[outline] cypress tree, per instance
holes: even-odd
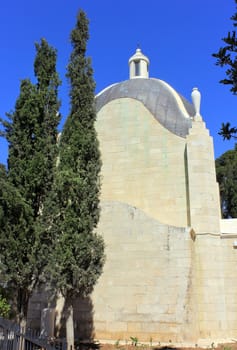
[[[34,248],[33,215],[32,209],[26,202],[19,192],[7,179],[7,175],[5,176],[1,172],[0,179],[0,223],[1,227],[0,234],[0,249],[1,271],[1,278],[10,296],[13,313],[24,328],[25,324],[25,318],[27,314],[28,299],[35,285],[33,264]]]
[[[48,274],[55,291],[60,291],[65,298],[67,338],[69,348],[74,345],[73,325],[73,311],[72,302],[75,297],[88,295],[92,291],[95,284],[102,271],[104,260],[104,244],[102,238],[96,234],[95,230],[99,219],[100,170],[101,166],[99,147],[94,124],[96,119],[94,103],[94,92],[95,84],[93,78],[93,71],[91,67],[90,59],[85,56],[88,37],[88,21],[84,12],[80,11],[77,18],[76,26],[71,33],[71,41],[73,49],[71,55],[67,74],[70,84],[70,94],[71,108],[60,139],[59,146],[60,158],[56,174],[55,188],[52,193],[51,204],[47,204],[49,209],[53,207],[53,214],[46,210],[46,216],[45,223],[51,232],[50,236],[55,235],[55,248],[50,258],[50,263],[48,267]]]
[[[53,182],[53,178],[57,148],[57,128],[60,117],[58,111],[60,104],[57,97],[59,82],[58,76],[56,72],[56,51],[43,39],[40,44],[36,44],[36,48],[37,52],[34,64],[34,71],[37,78],[37,84],[35,85],[28,80],[22,80],[20,91],[20,96],[16,103],[16,107],[13,115],[8,115],[12,122],[8,127],[7,138],[9,143],[8,172],[9,179],[13,185],[17,187],[22,195],[33,208],[35,217],[38,216],[46,195],[51,188]]]
[[[32,84],[30,80],[26,79],[21,82],[19,99],[17,99],[14,112],[8,115],[9,121],[2,121],[5,128],[5,135],[9,145],[8,168],[5,179],[2,172],[1,181],[5,181],[5,187],[10,195],[8,199],[4,190],[2,189],[0,200],[0,210],[4,215],[0,233],[0,258],[7,280],[7,286],[15,290],[16,310],[19,321],[25,326],[29,299],[42,274],[43,268],[46,263],[45,258],[41,253],[41,244],[45,239],[41,234],[40,219],[48,191],[52,189],[54,170],[56,165],[57,149],[57,128],[60,116],[58,112],[59,104],[57,97],[59,81],[56,71],[56,51],[43,39],[40,44],[36,44],[36,54],[34,69],[38,84]]]

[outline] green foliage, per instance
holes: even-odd
[[[1,273],[3,274],[5,283],[9,287],[17,287],[20,289],[24,289],[31,279],[31,263],[27,257],[34,253],[33,249],[33,245],[29,246],[29,251],[27,252],[27,241],[32,241],[32,212],[31,208],[24,200],[17,189],[8,181],[6,177],[1,176],[0,181],[0,223],[1,227],[0,236],[0,253],[2,269]]]
[[[74,340],[73,327],[69,326],[73,323],[73,298],[90,294],[102,271],[104,260],[104,243],[102,237],[98,236],[95,231],[99,218],[100,171],[101,163],[97,137],[94,124],[96,117],[94,102],[94,92],[95,84],[93,78],[93,73],[89,59],[85,57],[86,45],[89,36],[88,31],[88,21],[84,12],[80,11],[78,16],[76,25],[71,34],[71,41],[73,49],[70,59],[67,76],[70,84],[70,95],[71,109],[59,141],[59,155],[57,168],[55,174],[54,185],[46,201],[43,209],[42,222],[44,226],[43,236],[53,243],[53,249],[47,255],[48,263],[44,273],[55,294],[61,292],[65,299],[65,308],[66,328],[68,347],[74,346]]]
[[[8,114],[9,121],[1,121],[5,129],[5,136],[9,144],[8,167],[7,171],[2,167],[0,173],[0,259],[2,264],[7,286],[15,291],[16,310],[20,319],[26,318],[29,298],[35,287],[39,282],[40,277],[46,262],[45,256],[42,252],[42,246],[50,250],[50,244],[42,244],[46,239],[41,234],[41,215],[48,192],[52,187],[56,164],[57,150],[57,128],[60,117],[58,113],[59,103],[57,96],[59,81],[55,68],[56,64],[56,51],[48,45],[43,39],[40,44],[36,45],[36,57],[34,67],[37,80],[37,85],[32,84],[28,79],[21,81],[20,94],[15,105],[15,109],[12,114]]]
[[[46,195],[51,188],[53,180],[56,152],[57,154],[57,128],[60,117],[58,113],[59,103],[57,99],[57,93],[59,82],[55,69],[56,63],[56,54],[54,49],[49,46],[45,40],[41,40],[41,44],[36,44],[37,53],[34,66],[36,75],[38,82],[36,86],[32,84],[28,79],[21,82],[20,95],[16,103],[15,110],[13,114],[9,116],[11,123],[7,123],[6,136],[9,143],[9,156],[8,160],[9,174],[9,180],[16,186],[27,201],[33,208],[35,217],[39,214]]]
[[[55,291],[59,291],[67,298],[80,295],[84,296],[90,293],[102,271],[104,259],[104,244],[102,239],[94,232],[99,219],[99,206],[100,180],[99,176],[101,165],[97,136],[94,126],[96,115],[94,107],[94,86],[93,73],[89,59],[85,57],[86,45],[88,38],[88,21],[84,12],[80,11],[75,28],[70,35],[73,48],[68,68],[68,77],[70,85],[71,110],[64,127],[59,144],[60,158],[56,174],[55,185],[45,210],[44,221],[50,237],[54,236],[55,246],[50,258],[50,263],[48,267],[48,276]]]
[[[117,339],[115,343],[115,347],[118,348],[120,343],[120,339]]]
[[[214,54],[213,53],[213,57],[217,58],[216,65],[227,68],[225,72],[226,77],[219,82],[230,86],[230,90],[233,94],[237,94],[237,43],[236,32],[234,29],[232,32],[228,32],[227,36],[222,39],[226,46],[220,48],[218,52]],[[235,127],[230,127],[230,123],[223,123],[221,129],[219,133],[223,138],[228,140],[233,137],[236,138],[237,128]],[[230,18],[233,22],[233,26],[236,27],[237,25],[237,12]],[[237,11],[237,0],[235,0],[236,8]]]
[[[138,344],[138,338],[136,337],[130,337],[131,341],[132,341],[132,345],[135,346],[139,345]]]
[[[0,316],[5,318],[9,318],[10,310],[11,308],[6,299],[7,298],[4,298],[0,293]]]
[[[230,140],[232,138],[237,139],[237,136],[234,135],[237,133],[237,128],[235,127],[231,127],[229,122],[225,123],[222,123],[221,129],[219,133],[218,134],[222,136],[224,140]]]
[[[150,346],[151,348],[153,343],[153,338],[151,336],[149,340]]]
[[[232,32],[228,32],[228,35],[224,38],[222,40],[225,44],[225,46],[220,48],[218,52],[218,53],[213,54],[213,57],[217,58],[216,65],[220,66],[221,67],[227,67],[226,71],[225,72],[226,76],[227,77],[219,82],[228,85],[230,85],[230,90],[233,94],[237,94],[237,75],[236,68],[237,60],[236,56],[237,50],[237,43],[236,32],[234,29]],[[237,25],[237,13],[231,17],[231,20],[233,20],[233,26],[236,27]],[[237,4],[237,0],[235,0],[236,6]]]
[[[237,144],[234,150],[227,151],[223,155],[216,159],[216,166],[217,180],[219,184],[220,190],[221,206],[222,214],[224,218],[233,218],[237,217]]]
[[[75,296],[86,296],[91,292],[102,271],[104,260],[104,241],[95,231],[99,218],[100,171],[101,163],[97,137],[94,125],[96,117],[94,105],[94,82],[90,59],[85,57],[86,45],[88,38],[88,22],[85,13],[81,11],[78,16],[76,26],[71,35],[73,50],[70,59],[67,76],[70,83],[71,110],[59,142],[57,138],[57,128],[60,117],[58,110],[60,104],[57,97],[59,80],[56,70],[56,51],[44,40],[35,46],[37,52],[34,64],[37,85],[26,79],[21,82],[20,91],[13,113],[8,114],[9,121],[1,120],[4,130],[4,134],[9,144],[8,169],[0,165],[0,248],[1,274],[8,289],[14,291],[13,302],[20,320],[26,320],[29,299],[35,287],[47,278],[55,292],[59,291],[69,300]]]

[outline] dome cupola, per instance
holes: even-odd
[[[149,78],[149,73],[148,69],[149,65],[149,59],[144,55],[139,47],[136,50],[135,54],[129,59],[129,63],[130,79],[137,78]]]

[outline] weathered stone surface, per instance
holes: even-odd
[[[232,220],[228,223],[220,220],[220,208],[218,186],[216,181],[213,146],[212,139],[200,115],[190,118],[192,110],[189,103],[183,99],[166,83],[149,79],[133,79],[133,82],[123,82],[103,91],[97,98],[98,113],[96,126],[102,157],[101,216],[97,231],[104,237],[106,248],[106,261],[103,272],[91,296],[83,300],[78,300],[74,302],[75,334],[80,338],[92,337],[102,340],[122,340],[126,342],[132,337],[137,337],[141,341],[165,342],[198,343],[200,339],[214,341],[237,338],[237,248],[237,222]],[[47,306],[43,295],[34,295],[28,321],[35,325],[40,309]],[[63,301],[59,299],[56,304],[56,326],[60,329],[60,317],[63,313]]]

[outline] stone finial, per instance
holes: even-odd
[[[194,87],[191,94],[192,100],[194,106],[195,112],[195,117],[194,115],[195,119],[197,117],[201,118],[200,112],[201,96],[201,95],[197,87]]]

